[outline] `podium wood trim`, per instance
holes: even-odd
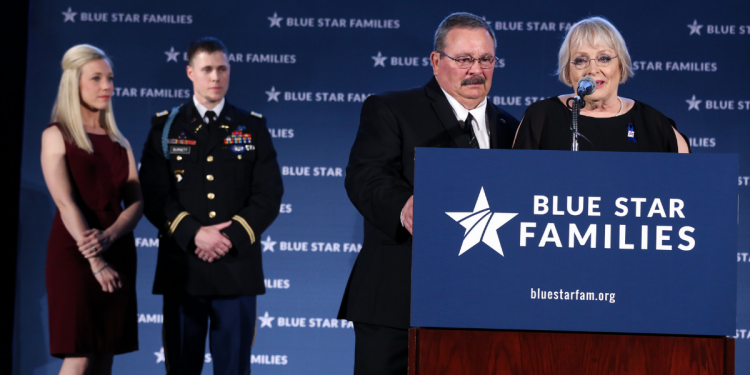
[[[735,340],[727,337],[630,334],[479,330],[413,328],[409,332],[409,375],[530,374],[641,374],[671,375],[706,374],[734,375]]]

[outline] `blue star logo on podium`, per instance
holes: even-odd
[[[62,12],[62,14],[65,17],[63,22],[67,22],[69,21],[75,23],[75,18],[74,18],[77,14],[77,12],[73,12],[71,7],[70,6],[66,12]]]
[[[704,26],[702,25],[697,24],[697,20],[694,20],[693,24],[688,24],[687,27],[690,28],[690,35],[696,34],[700,36],[701,34],[700,29]]]
[[[699,111],[699,104],[703,101],[701,100],[697,100],[694,94],[691,99],[686,100],[686,101],[689,105],[688,111],[694,109],[698,111]]]
[[[263,247],[262,253],[263,252],[269,251],[274,252],[274,247],[277,243],[276,241],[272,241],[270,236],[267,236],[267,238],[264,242],[262,239],[261,243]]]
[[[261,322],[261,324],[260,328],[266,327],[272,328],[272,322],[275,318],[274,317],[270,317],[267,310],[263,316],[258,316],[258,318]]]
[[[179,56],[179,52],[174,50],[174,47],[172,46],[169,51],[167,51],[163,52],[167,55],[167,59],[166,62],[172,61],[177,62],[178,62],[177,57]]]
[[[270,91],[266,91],[264,92],[268,95],[268,99],[267,102],[273,101],[278,102],[279,102],[278,97],[281,92],[280,91],[276,91],[274,86],[273,85]]]
[[[165,356],[164,349],[162,346],[159,352],[154,352],[153,354],[157,357],[156,362],[157,364],[163,362],[165,362]]]
[[[519,214],[517,213],[507,213],[491,212],[483,187],[482,187],[473,211],[471,212],[446,212],[447,215],[466,228],[462,245],[458,255],[459,256],[476,245],[481,241],[497,252],[502,256],[504,255],[496,230]]]
[[[375,61],[374,66],[375,67],[380,66],[385,67],[385,65],[384,63],[387,58],[386,56],[382,56],[382,53],[379,51],[377,55],[378,56],[372,56],[371,58]]]
[[[281,22],[283,19],[283,17],[278,17],[277,12],[274,12],[273,16],[271,17],[267,17],[270,21],[271,22],[270,27],[274,27],[275,26],[280,28],[281,26]]]

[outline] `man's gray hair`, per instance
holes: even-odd
[[[458,12],[449,15],[443,20],[436,31],[434,38],[434,51],[443,52],[445,45],[445,39],[450,30],[457,28],[465,28],[469,29],[484,28],[490,35],[496,49],[497,45],[495,35],[491,27],[480,17],[470,13],[464,12]]]

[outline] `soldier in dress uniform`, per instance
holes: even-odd
[[[140,173],[147,217],[159,230],[160,244],[153,293],[163,295],[163,337],[167,374],[200,374],[204,362],[206,333],[210,329],[211,352],[215,374],[250,374],[250,350],[254,341],[256,322],[256,296],[265,292],[260,243],[261,234],[278,216],[283,189],[281,175],[265,118],[254,112],[247,112],[228,103],[224,97],[229,86],[230,68],[225,45],[216,38],[201,38],[191,44],[188,51],[187,75],[193,83],[194,93],[192,100],[171,110],[158,113],[152,120],[152,127],[144,148]]]

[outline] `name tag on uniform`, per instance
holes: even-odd
[[[170,146],[169,150],[171,155],[172,154],[181,154],[183,155],[190,154],[191,150],[191,147],[187,146]]]

